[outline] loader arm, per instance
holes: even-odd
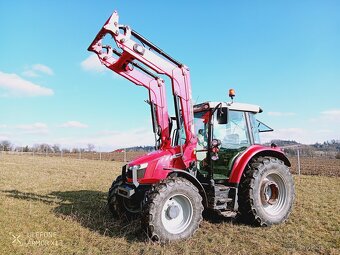
[[[166,75],[170,78],[174,98],[177,126],[177,128],[184,129],[186,139],[184,143],[180,145],[184,167],[187,168],[194,159],[194,150],[196,146],[196,138],[194,134],[190,76],[189,69],[185,66],[171,57],[128,26],[120,25],[118,21],[119,17],[116,10],[106,22],[89,47],[88,50],[97,54],[101,62],[108,68],[138,85],[145,87],[149,92],[149,100],[150,104],[155,106],[156,117],[155,120],[159,129],[154,131],[160,135],[160,149],[165,149],[171,147],[169,115],[166,100],[165,85],[164,81],[158,75]],[[116,49],[109,45],[103,45],[103,38],[108,34],[112,36],[118,48]]]

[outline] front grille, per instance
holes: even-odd
[[[137,179],[139,179],[143,178],[145,174],[146,168],[142,169],[138,169],[137,172]],[[132,170],[128,169],[130,170],[127,170],[127,178],[132,179]]]

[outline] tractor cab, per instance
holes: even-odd
[[[260,144],[259,132],[272,131],[272,129],[256,119],[256,114],[262,112],[259,106],[234,102],[230,103],[221,102],[206,102],[194,106],[194,122],[198,140],[196,149],[197,165],[200,174],[207,178],[210,172],[214,173],[212,177],[215,181],[222,182],[227,182],[236,158],[250,146],[256,144]]]

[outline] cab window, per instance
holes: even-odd
[[[237,149],[243,147],[249,147],[250,143],[249,135],[247,131],[247,126],[244,112],[229,110],[229,120],[227,124],[218,124],[216,116],[214,118],[214,123],[213,138],[221,140],[221,148],[232,149]]]

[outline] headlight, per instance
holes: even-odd
[[[131,166],[130,165],[129,170],[136,170],[143,169],[147,168],[148,164],[149,163],[143,163],[143,164]]]
[[[145,163],[141,164],[130,166],[128,168],[127,174],[127,178],[133,178],[133,172],[136,172],[137,175],[137,179],[140,179],[144,177],[148,163]]]

